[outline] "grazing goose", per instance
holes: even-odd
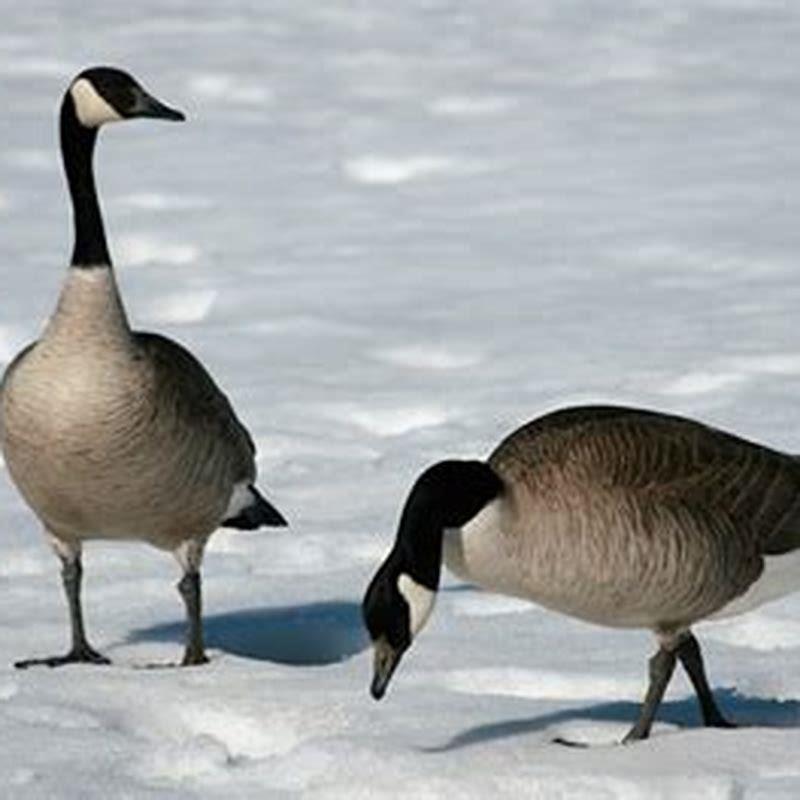
[[[730,727],[713,700],[692,625],[700,620],[740,613],[800,588],[800,460],[681,417],[623,407],[578,407],[550,413],[516,430],[498,446],[487,461],[445,461],[428,468],[414,484],[403,510],[394,547],[373,578],[364,598],[363,613],[374,647],[373,697],[380,700],[400,659],[430,617],[439,584],[442,558],[454,574],[493,591],[529,599],[550,609],[601,625],[652,629],[660,647],[649,663],[649,687],[637,721],[624,740],[628,742],[646,738],[677,661],[683,665],[695,689],[706,726]]]
[[[186,608],[188,628],[183,665],[206,662],[202,635],[200,565],[206,540],[219,525],[249,529],[264,525],[283,526],[286,520],[255,490],[254,444],[224,395],[198,361],[185,348],[159,335],[131,331],[115,281],[93,178],[92,159],[98,128],[105,123],[139,117],[183,121],[184,115],[152,98],[132,77],[117,69],[99,66],[80,73],[66,91],[60,111],[61,150],[74,213],[74,251],[58,304],[40,339],[19,354],[6,371],[0,391],[0,441],[12,480],[43,525],[60,561],[71,622],[72,646],[67,655],[18,661],[18,668],[41,664],[52,667],[73,662],[109,663],[86,641],[80,600],[82,542],[92,539],[137,539],[174,553],[184,572],[178,587]]]

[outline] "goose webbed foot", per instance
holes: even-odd
[[[44,666],[53,668],[76,663],[86,663],[98,665],[108,665],[112,662],[106,657],[96,651],[87,643],[72,648],[69,652],[63,655],[40,658],[25,659],[14,663],[16,669],[26,669],[37,666]]]
[[[647,739],[650,734],[650,727],[641,723],[640,719],[636,723],[623,738],[619,743],[623,745],[627,745]]]
[[[210,663],[210,659],[206,656],[204,652],[191,652],[187,649],[181,662],[155,662],[142,665],[136,668],[151,670],[174,669],[192,666],[198,666]]]
[[[723,716],[721,713],[717,712],[717,716],[704,719],[704,726],[709,727],[723,729],[737,729],[739,725]]]
[[[36,666],[45,666],[53,668],[76,663],[84,663],[100,665],[110,665],[110,660],[92,648],[87,639],[83,619],[81,601],[82,566],[80,545],[62,543],[53,536],[52,541],[62,563],[62,581],[68,605],[71,631],[72,647],[65,655],[28,659],[15,662],[14,666],[18,669],[25,669]]]
[[[648,737],[657,710],[678,660],[688,675],[695,691],[700,706],[703,722],[706,727],[723,728],[736,728],[735,724],[726,719],[717,706],[707,680],[699,643],[690,631],[686,631],[671,649],[662,646],[649,662],[650,684],[638,720],[623,740],[623,744],[639,741]]]
[[[571,748],[587,749],[592,746],[589,743],[572,740],[560,736],[553,738],[552,743]]]
[[[204,651],[195,651],[188,648],[185,653],[181,662],[181,667],[192,666],[197,666],[210,663],[210,659],[206,655]]]

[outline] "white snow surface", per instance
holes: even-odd
[[[771,0],[620,0],[603,2],[423,0],[118,3],[1,0],[0,53],[0,368],[37,333],[52,308],[70,251],[71,221],[56,148],[55,109],[72,74],[97,62],[127,66],[157,97],[188,112],[183,126],[142,120],[101,132],[97,178],[129,316],[190,346],[225,388],[259,445],[260,487],[292,523],[289,530],[216,533],[206,557],[204,589],[210,666],[186,670],[141,668],[180,657],[184,622],[172,559],[142,545],[93,544],[85,550],[85,604],[91,640],[114,665],[15,672],[12,660],[62,651],[68,635],[57,565],[31,515],[0,467],[0,795],[4,798],[702,798],[732,800],[800,797],[800,597],[697,629],[720,704],[743,728],[703,730],[687,680],[677,672],[649,742],[615,746],[637,713],[653,643],[648,633],[604,630],[446,580],[430,624],[404,659],[382,704],[367,696],[372,662],[358,609],[364,588],[391,542],[400,506],[415,475],[440,457],[485,456],[506,432],[547,409],[583,401],[629,402],[694,416],[789,451],[800,451],[800,147],[800,6]],[[554,745],[557,735],[597,744],[586,750]]]

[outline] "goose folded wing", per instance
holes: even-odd
[[[135,334],[136,342],[153,368],[155,384],[160,403],[166,405],[180,423],[215,449],[223,451],[236,480],[255,480],[255,445],[248,431],[239,420],[227,398],[202,365],[188,350],[170,339],[156,334],[139,332]]]

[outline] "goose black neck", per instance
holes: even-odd
[[[70,267],[82,268],[111,265],[95,183],[92,163],[97,134],[97,128],[87,128],[79,123],[71,94],[67,91],[61,108],[60,121],[60,133],[63,162],[73,207],[74,225],[74,247]]]
[[[434,591],[438,589],[440,580],[442,563],[444,526],[440,519],[432,518],[411,522],[406,518],[401,523],[399,534],[395,547],[395,558],[402,567],[401,572],[406,572],[417,582]]]
[[[402,512],[396,545],[397,557],[410,568],[411,577],[432,590],[437,590],[441,574],[443,537],[445,529],[460,528],[469,522],[489,503],[503,492],[503,482],[490,466],[481,461],[444,461],[430,467],[419,477],[411,491]]]

